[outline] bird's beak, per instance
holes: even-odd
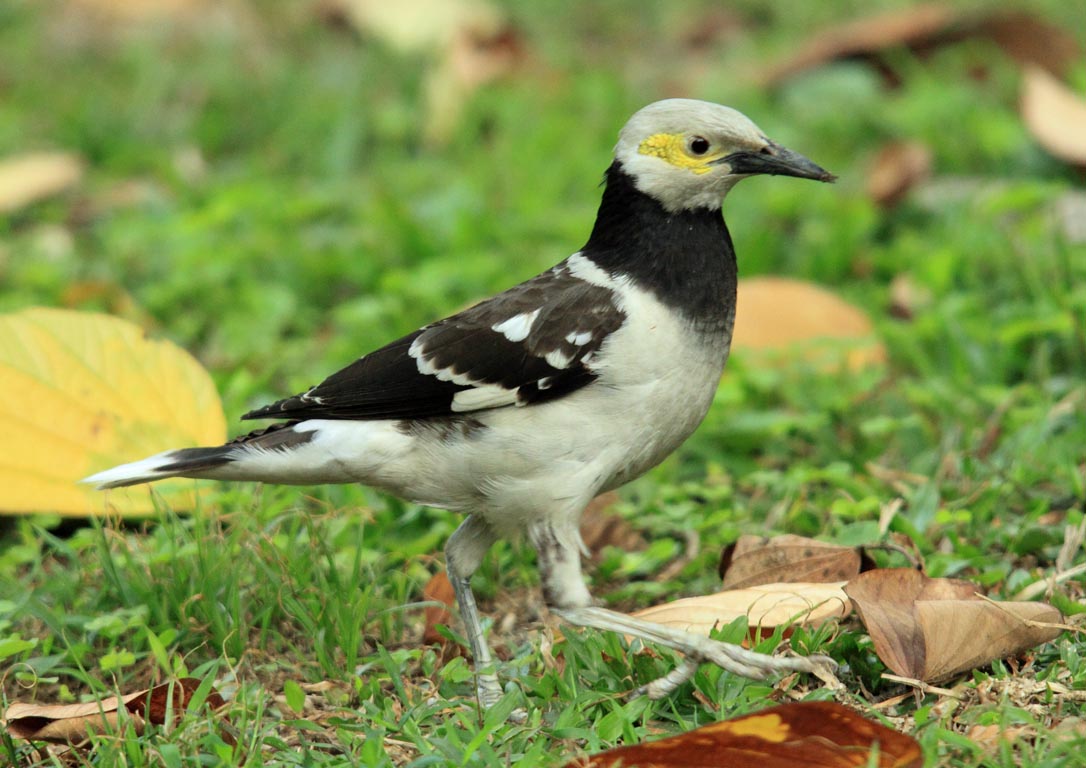
[[[836,177],[807,158],[798,153],[771,142],[761,152],[749,151],[738,151],[716,160],[713,164],[728,164],[733,175],[756,175],[760,174],[793,176],[827,182],[834,182]]]

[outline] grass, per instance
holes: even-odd
[[[1018,69],[987,42],[971,41],[939,50],[924,61],[892,52],[903,86],[890,91],[862,64],[829,65],[765,91],[750,76],[759,63],[796,48],[815,26],[852,15],[823,5],[785,14],[760,0],[735,5],[743,33],[706,50],[682,42],[715,5],[663,3],[636,14],[615,1],[510,10],[532,54],[519,72],[474,94],[446,146],[425,144],[424,63],[316,22],[295,3],[263,3],[235,25],[217,21],[129,33],[66,27],[60,4],[23,1],[0,8],[0,155],[44,147],[72,149],[88,159],[88,178],[80,191],[0,219],[0,310],[48,304],[121,313],[191,350],[213,372],[229,417],[309,385],[368,348],[548,267],[586,238],[615,131],[634,108],[675,92],[734,104],[775,137],[842,176],[834,188],[781,180],[747,181],[725,205],[744,275],[775,272],[825,283],[870,313],[890,355],[887,370],[832,374],[797,365],[769,367],[736,355],[705,424],[674,457],[624,490],[617,509],[653,543],[642,552],[606,551],[594,575],[597,595],[622,609],[715,589],[718,550],[743,533],[792,532],[855,545],[879,541],[879,509],[897,498],[904,502],[887,535],[920,553],[931,575],[971,578],[999,597],[1052,574],[1067,525],[1080,525],[1086,503],[1086,245],[1069,243],[1052,211],[1083,177],[1040,151],[1016,115]],[[626,700],[620,694],[671,667],[673,654],[632,654],[614,635],[569,631],[559,658],[542,627],[532,553],[519,543],[500,543],[475,580],[510,692],[490,714],[474,711],[470,667],[420,643],[422,589],[457,518],[356,488],[220,487],[191,515],[165,510],[147,523],[102,522],[59,529],[49,515],[9,521],[0,541],[0,659],[3,700],[69,701],[133,690],[177,674],[210,679],[230,700],[229,723],[201,713],[139,737],[125,730],[98,736],[92,762],[101,765],[560,765],[571,757],[753,711],[788,693],[707,668],[664,701]],[[1046,681],[1086,690],[1080,642],[1070,634],[1037,650],[1020,668],[998,663],[956,681],[964,706],[930,694],[887,711],[922,743],[931,766],[1082,765],[1083,738],[1058,725],[1086,715],[1080,699],[1043,692]],[[882,143],[913,138],[930,146],[939,178],[979,177],[970,193],[881,210],[864,195],[865,169]],[[849,625],[835,635],[793,639],[847,661],[848,698],[861,708],[905,690],[878,678],[883,669],[861,629]],[[1025,723],[1037,734],[988,748],[963,736],[970,725]],[[905,275],[924,297],[907,321],[891,316],[891,281]],[[1071,618],[1085,610],[1081,580],[1059,586],[1052,601]],[[4,738],[0,755],[16,765],[34,761],[28,746]],[[1071,9],[1040,1],[1035,11],[1076,30]],[[683,556],[695,533],[701,547],[669,580],[654,576]],[[830,693],[794,680],[784,685],[796,696],[826,698]],[[128,203],[117,202],[121,184],[141,191]],[[516,706],[529,712],[523,724],[505,721]]]

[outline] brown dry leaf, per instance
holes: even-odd
[[[881,13],[814,32],[809,43],[787,59],[771,68],[762,78],[764,84],[775,84],[799,72],[840,59],[867,59],[885,68],[878,56],[884,51],[905,47],[919,54],[968,38],[985,38],[993,41],[1019,63],[1031,63],[1057,74],[1063,73],[1079,56],[1077,41],[1064,30],[1024,12],[999,11],[984,13],[957,10],[945,5],[929,4]],[[896,83],[896,77],[886,71],[888,78]]]
[[[852,370],[883,363],[886,358],[885,348],[876,337],[870,320],[865,313],[822,287],[800,280],[768,276],[739,280],[738,308],[732,345],[732,351],[757,355],[759,362],[784,362],[793,360],[797,354],[822,369],[833,370],[844,366]]]
[[[93,733],[116,728],[123,717],[133,724],[137,733],[141,733],[148,722],[159,725],[165,724],[167,713],[172,712],[176,720],[186,710],[201,681],[194,678],[183,678],[171,683],[166,683],[120,697],[111,697],[95,702],[67,705],[48,705],[21,703],[17,702],[9,706],[4,716],[4,727],[14,738],[63,744],[81,744]],[[218,692],[212,688],[205,701],[214,710],[225,704]]]
[[[600,495],[591,501],[583,513],[580,525],[581,539],[594,558],[607,546],[614,546],[625,551],[639,551],[647,546],[645,539],[625,518],[607,511],[618,499],[618,495],[612,491]]]
[[[931,175],[932,165],[932,152],[925,144],[915,141],[899,141],[884,145],[877,154],[868,172],[867,185],[868,196],[881,207],[890,208],[898,204],[913,187],[927,179]]]
[[[1037,735],[1036,729],[1030,726],[1019,726],[1005,727],[999,724],[992,724],[984,725],[974,724],[965,731],[965,737],[982,748],[986,753],[995,754],[1004,745],[1010,744],[1021,738],[1030,738]]]
[[[1059,612],[1044,603],[995,603],[976,597],[977,586],[969,582],[949,579],[932,579],[912,569],[882,569],[864,573],[850,581],[845,588],[873,641],[877,655],[895,674],[928,682],[940,681],[1000,658],[1014,655],[1060,635],[1060,629],[1032,626],[1030,622],[1056,623],[1061,620]]]
[[[1040,145],[1054,156],[1071,164],[1086,166],[1086,100],[1043,69],[1034,66],[1026,67],[1023,78],[1020,108],[1021,114],[1030,132]]]
[[[423,600],[439,604],[437,605],[427,605],[424,610],[425,622],[423,641],[427,644],[438,644],[444,647],[447,643],[447,639],[437,631],[437,624],[448,626],[452,621],[451,609],[455,604],[455,593],[445,571],[441,570],[433,576],[423,589]]]
[[[766,709],[756,713],[708,725],[685,733],[648,743],[621,747],[587,758],[580,758],[567,764],[565,768],[746,768],[867,768],[920,768],[922,761],[921,747],[914,739],[866,718],[841,705],[831,702],[794,702]]]
[[[631,614],[638,618],[683,630],[706,635],[714,628],[728,624],[740,617],[747,617],[751,629],[771,630],[779,626],[794,624],[816,626],[830,620],[842,619],[851,612],[851,604],[842,589],[846,581],[834,583],[775,583],[740,589],[727,590],[713,594],[680,599],[644,609]]]
[[[83,160],[76,154],[64,152],[41,152],[20,155],[0,160],[0,214],[7,214],[63,192],[77,185],[83,177]]]
[[[105,495],[77,481],[97,471],[168,449],[199,444],[220,444],[225,438],[225,421],[219,396],[209,375],[189,354],[169,342],[149,340],[142,328],[112,316],[55,309],[34,308],[0,316],[0,414],[6,426],[5,440],[0,441],[0,511],[11,513],[55,512],[80,516],[104,513],[147,514],[155,510],[147,487],[114,490]],[[182,480],[156,485],[155,493],[164,497],[174,509],[191,508],[195,503],[194,482]]]
[[[428,142],[443,142],[449,137],[469,97],[480,86],[510,72],[523,59],[524,49],[522,38],[501,9],[487,0],[415,0],[411,3],[390,3],[383,0],[325,0],[318,9],[326,19],[342,19],[363,34],[378,39],[402,53],[423,56],[432,62],[425,86],[428,109],[425,131]]]
[[[719,569],[725,589],[735,589],[777,582],[813,582],[818,583],[847,581],[860,573],[861,554],[858,548],[846,547],[799,536],[784,535],[768,538],[745,534],[738,541],[724,548]]]

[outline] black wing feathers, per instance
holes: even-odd
[[[498,402],[491,398],[482,407],[513,404],[524,405],[565,395],[594,380],[591,359],[611,333],[620,327],[626,316],[615,304],[613,291],[573,277],[566,263],[471,308],[408,335],[357,360],[307,392],[252,411],[242,418],[313,418],[346,419],[427,418],[465,412],[473,408],[469,399],[455,403],[456,395],[496,385]]]

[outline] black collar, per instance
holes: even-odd
[[[660,301],[686,316],[696,327],[711,332],[730,332],[734,317],[737,268],[732,241],[720,211],[704,209],[669,212],[655,199],[637,189],[634,180],[616,159],[606,172],[604,193],[592,233],[581,253],[613,276],[627,276],[639,287],[652,292]]]

